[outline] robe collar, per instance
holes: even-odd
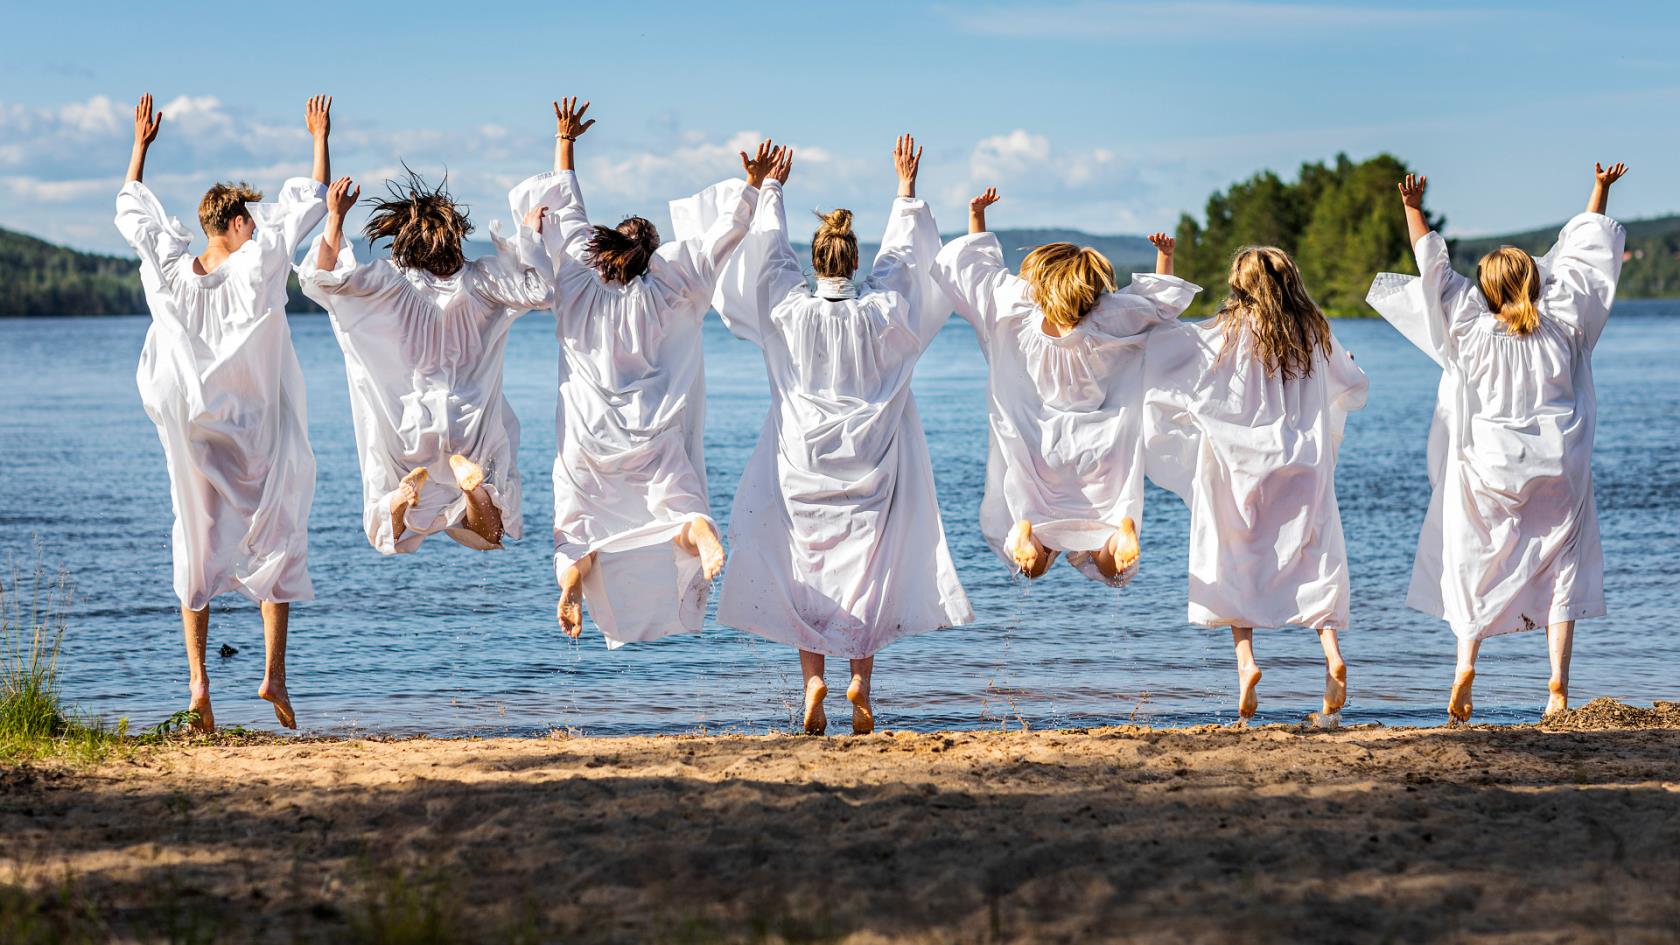
[[[855,285],[850,279],[842,278],[825,278],[819,277],[817,280],[816,295],[821,298],[829,300],[843,300],[856,298],[858,293]]]

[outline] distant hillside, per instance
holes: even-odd
[[[144,295],[133,258],[85,253],[0,228],[0,316],[145,314]],[[1105,253],[1122,273],[1153,266],[1154,250],[1145,238],[1129,236],[1099,236],[1071,230],[1023,229],[996,231],[1009,264],[1015,268],[1029,249],[1044,243],[1064,240],[1092,246]],[[291,278],[288,309],[295,312],[320,312],[321,308],[303,296],[295,278]],[[469,258],[492,252],[490,242],[473,240],[465,247]],[[370,255],[366,242],[356,239],[353,248],[359,259],[389,255],[384,250]],[[879,246],[860,243],[860,256],[872,260]],[[795,244],[795,251],[808,267],[809,245]]]
[[[1618,298],[1660,298],[1680,296],[1680,216],[1666,216],[1644,220],[1623,221],[1628,233],[1625,256],[1618,291]],[[1516,246],[1536,255],[1546,252],[1555,241],[1561,228],[1561,223],[1550,227],[1499,236],[1451,241],[1454,266],[1466,274],[1473,272],[1479,259],[1488,252],[1503,245]]]

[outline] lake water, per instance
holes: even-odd
[[[308,733],[524,734],[566,726],[590,734],[787,730],[794,723],[800,685],[795,651],[710,623],[703,633],[608,651],[592,627],[575,643],[556,629],[549,535],[557,346],[549,316],[523,318],[508,349],[507,393],[522,420],[527,539],[498,554],[472,553],[439,536],[415,555],[381,558],[361,533],[361,495],[341,356],[324,317],[295,316],[293,336],[308,379],[311,435],[319,467],[309,546],[317,600],[292,611],[289,682],[300,724]],[[1031,587],[1013,580],[981,541],[976,522],[985,462],[984,365],[969,327],[955,318],[922,360],[914,385],[930,443],[948,537],[979,622],[899,641],[878,656],[875,690],[881,725],[914,729],[1082,726],[1129,720],[1174,724],[1234,721],[1235,672],[1228,632],[1184,623],[1187,513],[1177,498],[1151,486],[1143,531],[1144,565],[1134,584],[1118,595],[1060,566]],[[170,566],[170,504],[161,449],[134,387],[134,369],[148,319],[130,318],[0,320],[0,449],[12,498],[0,511],[0,551],[29,568],[38,541],[47,566],[68,569],[77,590],[60,672],[67,696],[84,712],[149,726],[186,705],[186,670]],[[1576,704],[1604,694],[1639,703],[1680,697],[1672,653],[1680,564],[1680,468],[1673,460],[1680,419],[1680,303],[1621,302],[1595,356],[1601,408],[1595,471],[1606,558],[1609,617],[1579,625],[1571,686]],[[1344,722],[1441,723],[1455,644],[1445,624],[1404,608],[1404,594],[1428,493],[1423,447],[1439,372],[1382,321],[1339,321],[1334,329],[1371,377],[1370,406],[1350,419],[1337,479],[1353,574],[1352,629],[1343,635],[1352,691]],[[730,499],[768,403],[758,352],[728,336],[713,316],[705,334],[709,392],[706,440],[713,513],[726,525]],[[218,723],[275,729],[271,711],[255,696],[262,665],[261,622],[254,605],[228,594],[213,604],[209,664]],[[1537,719],[1548,673],[1543,633],[1503,636],[1485,645],[1476,693],[1478,721],[1515,722]],[[1299,628],[1257,632],[1257,653],[1265,672],[1258,722],[1297,721],[1318,707],[1323,665],[1314,633]],[[844,689],[843,668],[831,667],[830,687]]]

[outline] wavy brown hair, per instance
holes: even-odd
[[[201,201],[198,212],[201,226],[207,235],[222,235],[229,225],[235,218],[250,217],[246,202],[261,202],[263,194],[244,182],[234,183],[217,183],[208,190]]]
[[[813,238],[811,247],[813,267],[818,278],[851,278],[858,268],[859,256],[858,242],[852,228],[853,213],[847,209],[837,209],[825,214],[817,214],[821,222]]]
[[[1536,304],[1540,296],[1541,281],[1537,267],[1532,257],[1521,249],[1505,246],[1489,253],[1479,262],[1477,275],[1479,287],[1497,317],[1505,326],[1508,334],[1527,335],[1539,327],[1540,318]]]
[[[1020,275],[1032,288],[1035,303],[1048,321],[1064,328],[1072,328],[1094,309],[1103,294],[1115,291],[1117,284],[1111,263],[1097,250],[1065,242],[1044,244],[1029,253],[1021,264]]]
[[[633,216],[625,219],[615,229],[596,225],[585,249],[585,261],[597,270],[603,280],[610,284],[627,284],[645,273],[652,257],[660,244],[660,238],[655,225],[643,217]]]
[[[1217,323],[1224,328],[1227,352],[1241,331],[1251,333],[1256,343],[1258,357],[1268,376],[1281,376],[1284,380],[1311,377],[1315,352],[1322,350],[1327,357],[1331,350],[1331,332],[1327,318],[1307,292],[1294,260],[1280,248],[1250,246],[1239,250],[1233,260],[1228,282],[1230,295],[1217,312]]]
[[[454,276],[466,265],[462,242],[473,230],[465,206],[456,203],[446,188],[448,175],[436,188],[429,187],[420,176],[405,166],[407,180],[387,182],[388,196],[373,202],[373,211],[363,231],[370,243],[390,239],[392,260],[399,267],[423,270],[440,277]]]

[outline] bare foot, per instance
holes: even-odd
[[[459,488],[464,492],[470,492],[476,489],[483,483],[485,476],[482,467],[460,454],[453,454],[449,460],[450,466]]]
[[[259,689],[259,696],[272,703],[277,721],[285,728],[296,729],[295,715],[291,706],[287,690],[283,682],[278,683],[265,679]]]
[[[1472,668],[1458,671],[1453,684],[1449,702],[1449,717],[1456,722],[1468,722],[1473,709],[1472,688],[1475,672]]]
[[[197,720],[192,723],[192,728],[201,733],[213,733],[215,729],[214,715],[210,698],[208,684],[201,686],[191,686],[191,696],[188,709],[197,714]]]
[[[420,489],[428,479],[428,471],[424,466],[412,471],[403,478],[391,501],[391,511],[393,526],[393,537],[400,537],[406,529],[406,513],[418,504]]]
[[[1125,517],[1104,548],[1104,556],[1110,560],[1115,574],[1125,571],[1137,562],[1140,556],[1140,543],[1135,521],[1130,517]]]
[[[823,703],[828,693],[825,682],[819,677],[807,681],[805,696],[804,721],[804,730],[807,735],[822,735],[826,733],[827,721]]]
[[[581,635],[582,626],[581,587],[583,576],[580,568],[574,563],[565,573],[561,582],[561,595],[557,608],[557,617],[561,630],[575,640]]]
[[[1048,562],[1047,550],[1033,534],[1030,520],[1022,519],[1015,524],[1006,540],[1006,549],[1019,572],[1031,579],[1041,576],[1047,568]]]
[[[1256,713],[1258,704],[1257,687],[1263,675],[1261,670],[1254,663],[1247,666],[1239,668],[1239,717],[1246,721]]]
[[[874,720],[869,697],[869,684],[860,676],[854,674],[847,691],[847,699],[853,704],[853,716],[852,723],[854,735],[866,735],[872,733],[874,726]]]
[[[1323,699],[1323,715],[1328,716],[1338,713],[1345,706],[1347,694],[1347,674],[1345,662],[1338,662],[1327,667],[1325,693]]]
[[[1548,684],[1549,698],[1544,714],[1548,716],[1568,709],[1568,699],[1567,688],[1558,679],[1551,679]]]
[[[723,569],[726,561],[725,551],[715,527],[708,519],[695,518],[686,528],[679,542],[679,546],[700,557],[703,573],[707,581],[714,580]]]

